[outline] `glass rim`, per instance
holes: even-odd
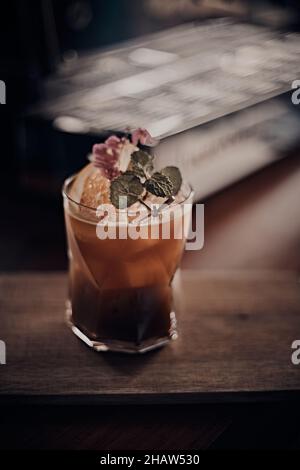
[[[62,194],[63,198],[67,198],[69,201],[77,206],[82,208],[87,209],[97,214],[98,208],[91,207],[76,201],[72,198],[70,196],[67,192],[67,189],[69,185],[73,182],[78,174],[79,173],[76,173],[66,178],[63,184],[62,189]],[[162,213],[165,210],[174,208],[182,205],[185,204],[188,199],[192,198],[192,203],[193,201],[194,195],[195,193],[192,187],[189,183],[184,181],[183,183],[186,184],[189,190],[189,194],[185,197],[183,201],[172,203],[172,205],[165,205],[167,206],[162,209]],[[128,209],[128,208],[124,209],[115,209],[119,212],[130,213]],[[101,204],[98,205],[101,206]]]

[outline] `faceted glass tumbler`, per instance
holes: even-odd
[[[69,266],[69,297],[66,310],[68,322],[74,334],[97,351],[114,351],[130,353],[142,353],[164,345],[177,337],[176,319],[173,302],[172,281],[181,259],[190,222],[193,194],[189,185],[185,187],[186,197],[184,201],[169,207],[164,207],[161,214],[155,218],[147,217],[140,223],[138,238],[132,238],[127,227],[122,227],[122,237],[120,226],[115,227],[116,238],[98,238],[99,218],[95,209],[84,206],[71,199],[69,193],[75,177],[70,177],[65,183],[63,189],[64,208],[68,246]]]

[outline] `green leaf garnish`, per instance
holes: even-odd
[[[138,177],[131,171],[128,171],[111,181],[110,190],[110,198],[111,202],[116,208],[120,209],[124,209],[129,207],[137,201],[144,190],[144,188]]]
[[[145,181],[144,185],[147,191],[159,197],[169,197],[173,195],[173,185],[171,180],[168,176],[163,174],[159,172],[155,172],[151,177],[151,178]]]
[[[153,156],[146,152],[141,150],[139,150],[137,151],[132,153],[131,158],[133,161],[139,164],[143,167],[144,167],[153,161]]]
[[[143,168],[138,164],[132,161],[131,162],[128,167],[131,172],[140,178],[146,179],[147,177],[145,173]]]
[[[146,178],[150,176],[153,172],[153,156],[141,150],[138,150],[131,155],[131,161],[129,166],[129,170],[133,171],[136,175],[142,178]]]
[[[182,183],[182,176],[180,171],[177,167],[173,166],[169,166],[167,167],[166,167],[161,170],[161,174],[165,175],[166,176],[171,180],[173,187],[172,195],[175,196],[179,191],[181,187]]]
[[[159,172],[153,173],[154,169],[153,164],[153,156],[142,150],[137,150],[131,156],[130,162],[127,171],[111,181],[110,190],[110,199],[113,205],[119,209],[124,209],[137,202],[145,190],[154,195],[160,197],[171,199],[179,192],[182,182],[182,177],[178,168],[174,166],[169,166],[164,168]]]

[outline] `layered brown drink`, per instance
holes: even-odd
[[[90,346],[99,351],[111,350],[126,352],[144,352],[164,344],[177,336],[172,290],[172,281],[181,258],[190,221],[192,197],[192,192],[188,184],[182,182],[179,170],[174,167],[168,167],[158,172],[153,169],[153,157],[138,148],[133,135],[132,140],[113,136],[104,143],[94,146],[91,163],[65,183],[63,193],[69,253],[69,293],[70,301],[68,309],[69,319],[74,333]]]

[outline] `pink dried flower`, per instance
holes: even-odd
[[[111,135],[113,136],[108,137],[105,142],[106,144],[107,145],[112,148],[120,148],[120,146],[124,143],[126,139],[125,138],[121,138],[121,139],[115,135]]]
[[[157,144],[157,142],[150,134],[146,129],[142,128],[139,128],[132,132],[131,140],[134,145],[138,145],[139,141],[142,145],[150,146],[153,146]]]
[[[102,143],[93,145],[92,156],[92,160],[95,166],[101,169],[103,174],[108,178],[111,179],[115,173],[115,166],[118,160],[118,152],[114,149],[106,144],[107,143]]]
[[[124,138],[120,138],[112,134],[104,143],[96,144],[93,147],[91,160],[97,168],[101,169],[104,176],[111,180],[119,175],[121,171],[126,171],[130,160],[130,156],[133,151],[138,149],[130,143],[128,139]]]

